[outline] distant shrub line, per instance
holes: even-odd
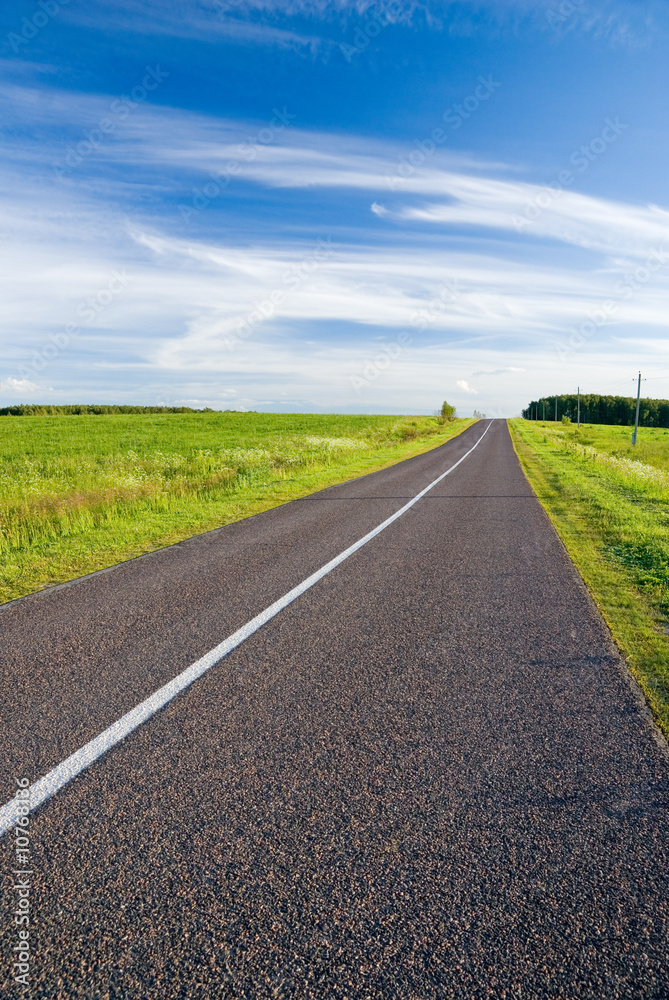
[[[619,396],[592,394],[583,394],[580,398],[581,423],[633,426],[635,421],[636,398]],[[661,399],[642,399],[641,398],[639,421],[641,426],[665,428],[669,426],[669,400]],[[556,415],[555,408],[556,396],[550,396],[531,401],[522,412],[523,418],[531,420],[542,420],[545,406],[545,420],[555,421]],[[578,407],[578,398],[576,394],[557,395],[557,420],[561,421],[564,416],[576,422]]]
[[[109,404],[80,404],[62,405],[19,404],[0,408],[0,416],[11,416],[80,415],[93,414],[97,415],[110,414],[128,414],[195,413],[238,412],[229,410],[217,411],[210,408],[195,409],[188,407],[123,405]]]

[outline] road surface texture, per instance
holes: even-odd
[[[3,911],[3,996],[99,998],[312,998],[321,1000],[528,998],[669,998],[668,757],[599,615],[519,466],[505,423],[498,419],[470,457],[419,502],[35,812],[30,825],[33,875],[30,990],[11,983],[10,961],[16,934],[9,907]],[[13,796],[17,776],[35,780],[403,505],[472,447],[488,421],[425,455],[61,587],[14,602],[0,611],[3,692],[1,802]],[[7,886],[14,866],[12,831],[1,841]]]

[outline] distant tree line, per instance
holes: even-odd
[[[110,404],[82,404],[60,405],[19,404],[0,408],[0,416],[64,415],[107,414],[150,414],[173,413],[206,413],[219,412],[208,408],[198,410],[187,407],[118,405]]]
[[[595,424],[624,425],[635,425],[636,398],[595,394],[582,394],[580,398],[581,422]],[[521,412],[524,418],[532,420],[556,420],[556,398],[557,400],[557,420],[567,417],[573,421],[577,421],[578,399],[576,394],[546,397],[533,401]],[[669,400],[641,398],[640,404],[639,425],[651,427],[669,427]]]

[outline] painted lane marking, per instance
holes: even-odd
[[[458,461],[386,520],[323,566],[158,690],[30,786],[30,811],[36,809],[95,761],[147,720],[285,608],[400,517],[463,462],[477,447],[490,429],[492,419],[481,437]],[[0,837],[17,824],[19,800],[13,799],[0,808]],[[21,803],[21,814],[25,813],[24,799]]]

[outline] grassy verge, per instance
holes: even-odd
[[[43,416],[1,417],[0,427],[0,603],[67,580],[268,509],[320,489],[393,464],[443,443],[469,426],[470,419],[441,424],[435,418],[409,417],[219,413],[188,414]]]
[[[660,727],[669,738],[669,462],[669,431],[642,429],[643,444],[631,449],[629,428],[588,425],[578,431],[573,426],[516,419],[509,422],[515,448],[525,472],[609,626],[615,640],[643,690]]]

